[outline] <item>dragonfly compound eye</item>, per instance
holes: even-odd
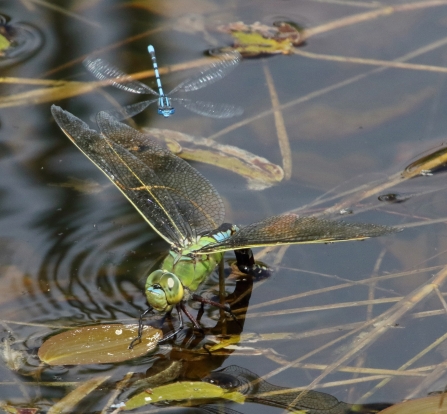
[[[172,306],[178,303],[182,300],[184,293],[183,286],[177,276],[172,273],[161,270],[156,270],[149,275],[146,282],[146,295],[149,305],[158,311],[162,312],[172,310]]]
[[[170,305],[174,305],[178,303],[182,300],[184,295],[184,291],[183,286],[179,279],[175,274],[171,273],[164,273],[160,280],[160,284],[166,296],[167,303]]]

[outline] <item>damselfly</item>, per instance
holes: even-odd
[[[102,59],[91,59],[87,58],[84,62],[85,67],[99,80],[109,80],[111,85],[126,91],[139,94],[149,94],[158,96],[158,98],[126,106],[118,110],[109,111],[107,112],[119,120],[135,116],[153,103],[158,102],[158,113],[167,118],[176,112],[171,101],[177,102],[191,111],[201,115],[216,118],[229,118],[243,113],[243,108],[228,104],[208,102],[179,98],[171,98],[172,94],[178,92],[188,92],[197,90],[207,86],[221,79],[234,69],[240,63],[241,55],[236,51],[222,54],[218,60],[194,76],[182,82],[167,94],[163,91],[153,45],[148,45],[148,51],[151,56],[157,84],[158,92],[143,83],[136,80],[111,64]]]

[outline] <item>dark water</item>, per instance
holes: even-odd
[[[139,97],[109,88],[61,100],[49,98],[35,105],[30,97],[15,104],[0,101],[0,256],[2,340],[18,352],[21,365],[15,372],[5,361],[0,368],[3,380],[1,400],[46,409],[69,392],[65,387],[30,385],[40,364],[35,354],[43,339],[58,328],[96,323],[133,322],[147,305],[142,291],[147,273],[162,257],[167,247],[96,167],[67,140],[51,118],[50,106],[53,102],[93,125],[90,119],[97,111],[113,107],[112,97],[121,105],[137,102]],[[197,99],[241,104],[245,111],[243,117],[216,121],[179,109],[173,117],[163,120],[152,106],[135,120],[140,127],[166,128],[199,137],[209,137],[238,122],[249,121],[218,138],[219,143],[233,145],[283,165],[272,111],[251,121],[258,114],[272,109],[264,70],[269,69],[281,104],[304,99],[283,109],[282,115],[291,146],[292,178],[262,191],[249,190],[244,177],[207,164],[193,163],[214,185],[226,203],[227,221],[243,225],[308,204],[307,214],[335,204],[341,199],[310,205],[324,194],[337,195],[364,184],[363,190],[403,169],[426,150],[439,148],[445,140],[447,91],[445,71],[390,68],[280,54],[266,59],[246,59],[226,79],[197,93]],[[400,299],[430,281],[446,264],[446,231],[441,220],[447,216],[445,174],[442,170],[433,176],[417,177],[345,206],[354,212],[345,219],[400,226],[410,223],[426,223],[380,239],[331,245],[290,246],[281,257],[277,249],[261,259],[276,269],[270,279],[254,285],[243,333],[269,335],[250,342],[241,340],[239,349],[223,357],[201,355],[194,366],[182,350],[200,346],[208,340],[195,337],[189,327],[175,340],[162,347],[159,354],[117,365],[45,368],[40,379],[47,381],[80,383],[102,373],[111,376],[107,387],[84,403],[84,412],[102,410],[115,384],[130,370],[143,377],[147,370],[165,362],[180,361],[186,367],[175,379],[200,379],[216,368],[235,364],[263,376],[353,330],[351,324],[364,322],[399,304]],[[24,78],[23,82],[2,85],[1,99],[45,87],[27,85],[25,79],[92,81],[80,62],[94,52],[130,73],[151,69],[146,45],[155,45],[160,67],[202,59],[206,50],[230,45],[231,39],[213,30],[217,25],[240,21],[270,25],[276,20],[287,20],[309,29],[336,19],[380,9],[374,2],[167,2],[74,2],[71,10],[65,2],[50,2],[60,10],[38,3],[13,1],[0,3],[9,26],[33,28],[30,50],[0,66],[1,77]],[[445,387],[444,377],[428,376],[445,355],[441,343],[405,369],[424,367],[419,374],[393,376],[377,389],[379,369],[396,370],[443,335],[447,327],[441,301],[433,292],[415,305],[342,365],[364,368],[359,374],[336,369],[315,388],[351,404],[372,390],[362,402],[397,402],[408,397],[420,397]],[[391,61],[444,39],[447,5],[437,7],[402,11],[311,36],[300,50],[317,54]],[[339,360],[372,329],[366,329],[299,361],[308,365],[285,369],[268,380],[278,386],[305,387],[321,374],[321,368]],[[446,67],[446,46],[436,46],[408,62],[435,67]],[[232,407],[242,412],[281,412],[276,408],[251,403]],[[191,72],[163,75],[168,90]],[[379,202],[378,195],[391,194],[411,195],[398,203]],[[202,319],[203,326],[214,327],[219,313],[210,308]],[[363,284],[347,284],[387,274],[390,278]],[[216,288],[216,275],[207,286]],[[230,281],[226,289],[231,292],[236,285]],[[381,4],[403,6],[402,1]],[[323,290],[346,283],[345,288]],[[258,314],[274,310],[278,315]],[[325,334],[315,330],[333,329]]]

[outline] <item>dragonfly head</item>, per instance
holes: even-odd
[[[163,270],[156,270],[149,275],[147,279],[145,288],[148,304],[158,311],[163,312],[169,311],[184,298],[184,288],[178,277],[174,274]]]
[[[171,115],[175,113],[175,109],[172,106],[170,98],[166,97],[167,96],[163,96],[159,98],[158,103],[158,114],[165,116],[163,117],[168,117]]]

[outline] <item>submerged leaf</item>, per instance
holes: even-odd
[[[69,188],[82,193],[89,194],[98,193],[102,191],[102,188],[100,184],[91,179],[82,180],[75,177],[68,177],[68,181],[61,183],[51,183],[47,185],[55,187]]]
[[[145,391],[134,396],[126,402],[124,410],[130,410],[150,404],[171,401],[210,399],[226,399],[236,402],[243,403],[245,398],[240,392],[234,392],[228,391],[218,386],[209,383],[201,382],[187,382],[185,381],[161,386]]]
[[[3,345],[1,349],[1,353],[0,354],[6,365],[10,370],[17,372],[24,366],[25,362],[25,358],[22,352],[16,350],[11,346],[14,342],[10,335],[3,340]]]
[[[138,336],[138,325],[131,325],[111,324],[109,325],[98,325],[82,327],[67,331],[49,338],[40,348],[38,354],[39,358],[44,362],[50,365],[75,365],[108,363],[121,362],[141,356],[145,355],[156,348],[158,343],[162,338],[162,331],[145,325],[141,342],[136,344],[132,349],[128,349],[130,342]]]
[[[8,413],[15,414],[36,414],[39,410],[38,408],[24,407],[17,407],[9,404],[3,403],[5,404],[0,403],[0,408],[6,412]]]
[[[37,104],[56,101],[80,95],[91,91],[98,87],[99,82],[81,82],[69,81],[63,82],[59,81],[47,81],[48,86],[51,86],[51,82],[55,85],[51,87],[38,88],[34,90],[16,93],[12,95],[4,96],[0,97],[0,108]],[[14,78],[1,78],[0,83],[13,83]],[[27,83],[28,79],[22,78],[23,85]],[[17,81],[21,81],[19,77]]]
[[[146,371],[146,375],[142,378],[134,382],[132,385],[135,390],[135,392],[140,391],[143,389],[152,388],[176,381],[181,375],[184,369],[185,361],[181,360],[160,360]]]
[[[109,376],[97,376],[83,383],[51,407],[47,414],[56,414],[73,413],[73,410],[76,405],[104,382],[110,378]]]
[[[248,180],[248,188],[254,190],[261,190],[269,187],[283,180],[284,176],[284,172],[282,168],[264,158],[234,146],[219,144],[212,140],[207,138],[195,137],[176,131],[166,129],[148,128],[144,128],[143,131],[160,141],[165,141],[170,151],[187,160],[207,163],[236,173],[242,176]]]

